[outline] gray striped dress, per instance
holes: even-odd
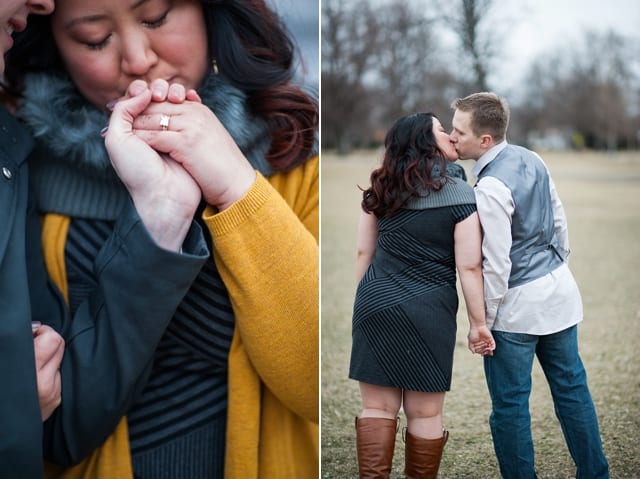
[[[440,190],[413,200],[391,217],[377,219],[378,238],[374,257],[358,286],[355,298],[352,321],[352,346],[349,377],[365,383],[425,392],[441,392],[450,390],[456,331],[456,316],[458,305],[454,251],[454,226],[476,211],[473,189],[461,179],[454,179]]]

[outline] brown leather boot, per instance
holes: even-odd
[[[355,421],[356,429],[356,439],[359,473],[359,479],[387,479],[390,475],[395,444],[395,438],[398,428],[398,419],[374,418],[370,417],[360,418],[356,417]]]
[[[407,479],[436,479],[441,461],[443,450],[449,435],[448,431],[443,430],[443,436],[438,439],[427,439],[416,437],[407,430],[405,430],[405,474]]]

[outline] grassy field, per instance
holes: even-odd
[[[579,327],[580,350],[599,417],[604,448],[610,464],[611,478],[640,478],[640,362],[638,357],[640,335],[640,154],[550,153],[543,156],[550,169],[568,216],[571,247],[570,266],[580,286],[586,316]],[[359,413],[360,402],[357,384],[347,378],[351,339],[351,311],[356,283],[354,276],[355,242],[361,195],[357,185],[367,186],[370,171],[380,159],[380,151],[367,151],[339,158],[327,152],[322,155],[321,237],[322,405],[322,478],[357,478],[354,418]],[[452,389],[445,402],[445,424],[450,433],[440,471],[440,478],[499,478],[487,420],[490,404],[483,376],[481,358],[466,349],[467,318],[462,299],[458,317],[458,335],[454,363]],[[565,479],[574,477],[575,471],[556,418],[547,385],[538,364],[534,368],[531,407],[537,469],[540,479]],[[392,478],[403,477],[404,447],[399,433],[397,442]],[[460,162],[469,172],[473,162]]]

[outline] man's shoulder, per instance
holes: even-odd
[[[539,156],[535,152],[523,146],[519,145],[511,144],[507,144],[503,150],[496,157],[520,156],[520,157],[525,156]]]
[[[509,144],[490,162],[484,170],[484,174],[495,174],[501,172],[506,172],[520,169],[522,163],[530,164],[538,164],[542,166],[544,164],[540,156],[532,150],[522,146]]]
[[[8,160],[13,163],[19,164],[23,163],[33,147],[33,139],[26,129],[4,105],[0,104],[0,127],[3,133],[4,139],[0,148],[0,154]]]

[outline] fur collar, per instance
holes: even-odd
[[[20,116],[30,128],[35,138],[49,153],[52,157],[49,161],[61,162],[104,177],[115,177],[99,130],[108,123],[107,113],[96,108],[82,97],[69,78],[45,73],[30,75],[26,78],[24,96],[20,109]],[[264,158],[271,143],[266,122],[250,113],[246,100],[246,95],[240,90],[226,82],[222,75],[209,75],[198,92],[203,102],[213,110],[253,166],[267,177],[274,171]]]
[[[128,193],[114,171],[109,160],[100,131],[108,119],[107,113],[92,106],[81,96],[69,78],[51,74],[37,74],[26,77],[25,91],[19,114],[36,139],[36,147],[29,160],[31,190],[35,197],[40,211],[94,219],[115,220],[129,198]],[[209,75],[199,92],[204,104],[212,109],[229,132],[252,165],[266,177],[275,172],[265,159],[270,145],[270,135],[265,121],[252,115],[248,107],[244,93],[226,82],[222,75]]]

